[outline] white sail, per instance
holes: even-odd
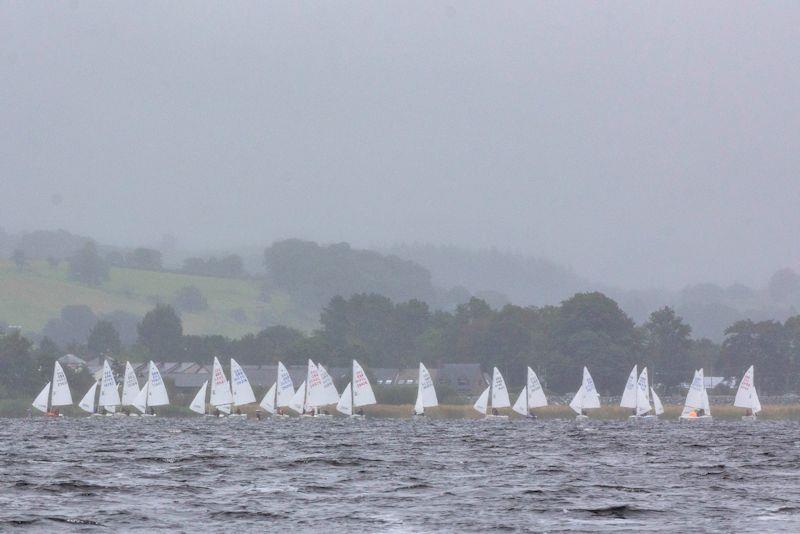
[[[343,414],[348,415],[352,415],[352,392],[351,385],[352,384],[348,383],[341,395],[336,407],[337,411]]]
[[[626,408],[635,409],[636,407],[638,371],[635,364],[627,380],[623,394],[621,399],[620,406]]]
[[[507,388],[504,380],[499,370],[495,366],[493,369],[492,390],[491,398],[492,408],[503,408],[511,406]]]
[[[147,402],[149,387],[149,379],[144,385],[134,400],[132,406],[142,413],[146,413]]]
[[[527,405],[527,386],[522,389],[517,399],[512,407],[513,411],[525,416],[529,415],[529,411]]]
[[[660,415],[664,413],[664,409],[660,399],[652,387],[650,389],[652,396],[653,403],[655,412],[656,415]]]
[[[339,396],[332,378],[322,364],[317,365],[318,372],[322,385],[322,405],[338,404]]]
[[[212,369],[211,386],[210,405],[216,407],[231,405],[233,401],[230,385],[220,362],[217,357],[214,357],[213,365]]]
[[[581,414],[583,410],[587,409],[600,408],[600,402],[599,395],[595,388],[593,380],[587,368],[584,366],[582,384],[578,391],[570,403],[570,406],[576,413]]]
[[[583,385],[582,384],[571,401],[569,405],[577,414],[582,414],[585,392]]]
[[[97,382],[92,384],[92,385],[84,396],[81,400],[78,405],[81,409],[89,413],[95,413],[95,405],[94,401],[97,389]]]
[[[528,408],[534,408],[547,406],[548,403],[542,387],[536,373],[528,366],[527,371],[528,405]]]
[[[583,379],[584,397],[583,408],[586,409],[601,408],[599,394],[596,389],[594,382],[587,368],[584,366],[583,373]]]
[[[308,360],[306,383],[306,406],[307,410],[321,406],[325,404],[324,394],[322,381],[317,367],[312,360]]]
[[[433,379],[424,364],[420,362],[419,366],[418,387],[418,391],[414,409],[416,414],[420,414],[424,413],[424,408],[438,406],[438,399],[436,395]]]
[[[233,404],[236,406],[241,406],[247,404],[257,402],[248,378],[240,365],[231,357],[231,385]]]
[[[120,405],[120,399],[116,382],[114,378],[112,370],[107,360],[104,360],[103,373],[98,404],[100,406],[106,407],[109,411],[113,410],[113,407]]]
[[[189,409],[199,414],[205,414],[206,408],[206,403],[205,401],[208,383],[208,381],[205,381],[195,396],[190,405]]]
[[[647,369],[645,366],[639,376],[636,386],[636,409],[637,415],[643,415],[651,411],[649,396],[648,377]]]
[[[473,406],[474,409],[478,412],[485,415],[487,411],[488,407],[488,403],[491,386],[489,386],[483,391]]]
[[[133,405],[134,402],[140,391],[137,378],[134,370],[130,363],[131,362],[126,362],[126,366],[124,378],[122,398],[121,402],[123,406]]]
[[[54,374],[52,384],[52,389],[51,406],[59,406],[70,405],[73,403],[66,375],[58,361],[56,361],[54,367]]]
[[[305,380],[299,387],[293,396],[288,405],[289,408],[298,413],[304,413],[305,408],[306,384]]]
[[[288,406],[295,392],[292,379],[286,367],[280,362],[278,362],[276,386],[277,385],[276,401],[275,403],[277,407],[284,407]]]
[[[702,401],[703,399],[702,409],[704,410],[705,414],[710,416],[711,412],[709,400],[706,388],[704,386],[702,393]]]
[[[46,413],[48,410],[48,403],[50,392],[50,388],[51,384],[49,381],[44,388],[40,392],[36,397],[32,403],[32,406],[42,412]]]
[[[738,388],[734,403],[734,406],[742,408],[746,408],[751,410],[753,414],[757,413],[762,410],[755,387],[754,382],[754,367],[751,365],[741,380]]]
[[[368,378],[363,369],[357,361],[353,359],[353,403],[354,407],[366,406],[367,405],[376,404],[376,400]]]
[[[274,382],[268,391],[261,401],[260,406],[266,411],[271,414],[275,413],[276,384]]]
[[[698,409],[703,408],[703,393],[705,393],[703,371],[701,370],[696,370],[691,384],[687,393],[684,412],[691,411],[694,409]]]
[[[153,361],[150,361],[149,366],[149,383],[147,403],[148,407],[168,405],[169,401],[168,394],[160,373],[157,367]]]

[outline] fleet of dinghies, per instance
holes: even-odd
[[[354,419],[364,418],[362,407],[376,404],[376,398],[366,373],[357,361],[353,359],[351,379],[340,395],[331,376],[324,366],[308,359],[306,378],[296,390],[288,369],[278,361],[276,379],[258,405],[275,419],[288,418],[286,407],[302,417],[327,418],[333,417],[326,407],[333,406],[340,413]],[[109,361],[104,361],[101,379],[94,382],[78,404],[79,408],[94,416],[105,415],[156,416],[154,408],[170,404],[167,390],[157,365],[150,360],[145,385],[140,388],[132,364],[126,362],[121,395]],[[214,357],[209,391],[209,380],[204,382],[189,405],[190,410],[202,415],[217,417],[245,417],[240,407],[257,402],[252,387],[244,370],[234,359],[230,359],[230,382],[219,359]],[[549,405],[542,386],[534,370],[527,366],[526,382],[512,407],[505,381],[498,368],[494,366],[490,383],[478,398],[473,407],[486,420],[507,420],[509,416],[498,411],[510,407],[515,413],[535,419],[534,409]],[[628,377],[619,405],[634,411],[629,417],[630,422],[653,421],[664,412],[662,402],[650,383],[646,366],[639,372],[635,364]],[[73,403],[66,375],[60,363],[55,361],[52,381],[47,383],[33,401],[32,406],[49,416],[62,416],[58,409]],[[698,368],[694,373],[679,421],[711,421],[712,417],[703,370]],[[576,413],[576,421],[588,420],[587,410],[600,408],[600,398],[588,369],[584,366],[581,385],[569,404]],[[739,383],[734,406],[748,410],[741,420],[754,421],[761,408],[754,382],[754,366],[749,366]],[[433,378],[424,364],[420,362],[413,418],[425,416],[425,409],[439,406]],[[134,408],[140,413],[130,412],[129,407]]]

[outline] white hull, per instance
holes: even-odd
[[[238,418],[240,419],[245,418],[246,420],[247,416],[246,414],[231,414],[226,417],[231,418]]]
[[[349,418],[352,420],[361,420],[365,419],[365,415],[355,414],[349,416]]]
[[[313,417],[321,419],[332,419],[333,417],[332,415],[328,414],[317,414]]]
[[[589,420],[589,417],[586,415],[576,415],[575,420],[577,422],[585,422]]]
[[[679,418],[680,421],[693,422],[708,422],[712,421],[712,416],[710,415],[697,416],[693,417],[681,415]]]
[[[505,415],[495,415],[489,414],[484,417],[483,421],[504,421],[509,420],[509,416]]]
[[[757,421],[757,419],[756,415],[746,415],[741,417],[741,420],[744,421],[750,422]]]
[[[284,420],[292,418],[287,414],[272,414],[269,419]]]
[[[154,414],[141,414],[141,417],[148,417],[146,418],[156,417],[156,415]]]

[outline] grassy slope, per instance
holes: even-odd
[[[259,301],[260,284],[255,280],[239,280],[116,268],[111,269],[110,280],[97,289],[85,286],[67,279],[66,261],[54,269],[45,262],[33,262],[25,271],[18,271],[12,263],[6,260],[0,260],[0,320],[23,327],[24,331],[40,331],[48,319],[58,317],[62,307],[71,304],[86,304],[99,314],[121,309],[141,316],[153,307],[155,302],[169,302],[180,287],[191,285],[198,287],[208,301],[209,308],[203,312],[182,314],[185,333],[194,334],[220,334],[238,337],[245,333],[258,331],[266,318],[266,324],[284,324],[304,329],[315,327],[316,315],[296,308],[287,294],[273,293],[266,302]],[[231,317],[230,312],[239,308],[245,311],[248,320],[240,324]]]

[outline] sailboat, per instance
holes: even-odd
[[[138,416],[138,414],[132,413],[134,414],[126,413],[129,411],[124,407],[133,406],[135,401],[141,390],[140,390],[135,372],[129,361],[126,365],[123,381],[123,386],[121,402],[123,409],[121,415],[129,415]]]
[[[653,387],[650,387],[650,392],[652,396],[654,410],[656,417],[664,413],[663,405],[661,401]]]
[[[336,405],[339,401],[339,395],[332,378],[325,368],[321,364],[317,364],[317,368],[321,383],[321,391],[319,397],[320,404],[316,407],[317,409],[314,417],[327,418],[332,418],[333,416],[326,411],[320,412],[319,407],[327,405]]]
[[[142,416],[149,417],[155,416],[154,407],[168,405],[169,401],[168,394],[164,383],[160,373],[155,363],[151,359],[148,369],[148,379],[132,405],[141,412]]]
[[[584,410],[591,409],[600,408],[600,398],[588,369],[584,366],[583,373],[582,384],[570,403],[570,407],[577,413],[576,421],[585,421],[589,417],[583,413]]]
[[[339,412],[350,416],[351,419],[363,419],[364,415],[361,409],[354,414],[353,409],[369,405],[376,404],[376,400],[368,378],[363,369],[357,361],[353,359],[352,364],[352,381],[345,388],[336,407]]]
[[[299,413],[301,417],[313,417],[318,407],[324,404],[324,393],[322,380],[320,376],[318,368],[310,358],[307,364],[307,377],[295,394],[289,404],[289,408]]]
[[[506,385],[504,380],[498,368],[494,366],[493,371],[492,382],[482,393],[472,408],[485,415],[484,420],[507,420],[509,416],[497,414],[497,409],[511,406]],[[487,413],[489,409],[488,403],[491,392],[491,413]]]
[[[113,415],[121,402],[116,381],[114,377],[113,372],[107,360],[104,360],[103,375],[101,381],[99,398],[98,399],[98,408],[104,409],[107,415]]]
[[[420,417],[425,415],[424,410],[427,407],[433,407],[438,406],[438,401],[433,380],[429,372],[421,361],[419,365],[418,390],[414,408],[414,417]]]
[[[32,406],[49,416],[62,416],[59,412],[58,407],[72,404],[72,399],[66,376],[59,362],[57,360],[54,364],[53,380],[47,383],[34,400]]]
[[[78,403],[78,407],[90,414],[96,415],[95,402],[95,398],[97,390],[98,385],[98,381],[95,381],[84,396]]]
[[[688,391],[684,408],[679,419],[681,421],[711,421],[712,419],[709,401],[705,387],[703,369],[696,370],[691,384]]]
[[[657,417],[652,414],[647,415],[652,409],[650,402],[647,368],[643,368],[642,373],[637,376],[637,365],[634,365],[625,387],[620,404],[621,407],[633,409],[635,413],[629,417],[629,422],[654,421]]]
[[[278,361],[276,382],[274,382],[262,400],[260,406],[266,411],[271,414],[273,418],[287,418],[290,416],[282,412],[281,408],[288,407],[295,392],[292,379],[286,367]]]
[[[734,407],[746,408],[748,411],[747,415],[742,416],[742,421],[755,421],[757,413],[761,411],[761,406],[754,383],[754,367],[751,365],[744,375],[740,382],[734,402]]]
[[[527,417],[536,418],[531,413],[530,409],[547,406],[547,400],[536,373],[529,367],[527,367],[527,376],[526,385],[520,393],[512,408],[515,412]]]
[[[237,408],[237,413],[230,415],[246,418],[247,414],[242,414],[238,408],[247,404],[255,403],[256,399],[248,378],[240,365],[232,357],[230,361],[231,369],[231,386],[233,406]]]
[[[210,405],[216,412],[210,415],[222,416],[229,415],[231,411],[231,406],[233,403],[233,397],[231,387],[225,374],[221,364],[215,355],[213,363],[211,382]]]

